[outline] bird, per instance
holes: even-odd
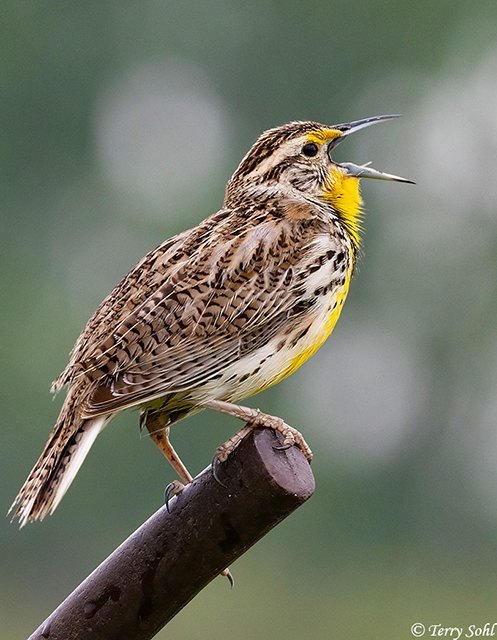
[[[179,420],[208,408],[239,418],[247,424],[215,452],[221,463],[251,430],[258,426],[275,429],[284,436],[284,446],[298,445],[310,462],[312,454],[302,435],[279,417],[236,404],[286,378],[315,353],[331,333],[340,314],[361,252],[363,206],[359,188],[360,179],[368,178],[409,183],[413,181],[372,169],[368,164],[336,163],[331,153],[349,134],[398,115],[383,115],[332,126],[309,121],[295,121],[264,131],[252,146],[228,182],[222,208],[196,226],[160,244],[140,261],[101,303],[81,333],[71,353],[68,365],[52,385],[53,394],[67,386],[67,395],[46,446],[11,507],[21,527],[54,511],[69,487],[99,433],[117,414],[129,408],[140,408],[140,430],[146,429],[178,474],[183,484],[193,480],[169,441],[170,427]]]

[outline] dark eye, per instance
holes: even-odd
[[[318,146],[314,143],[308,143],[304,145],[302,149],[302,153],[306,156],[311,157],[315,157],[318,152]]]

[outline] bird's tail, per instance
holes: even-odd
[[[19,492],[8,513],[15,508],[13,519],[18,517],[21,529],[30,520],[42,519],[49,513],[53,513],[70,485],[99,433],[109,421],[109,416],[103,416],[81,421],[79,425],[72,423],[69,430],[67,414],[62,411],[42,454]]]

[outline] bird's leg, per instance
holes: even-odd
[[[169,438],[169,428],[159,424],[161,414],[144,412],[141,418],[141,427],[146,426],[151,438],[162,452],[178,474],[182,481],[186,484],[190,483],[193,479],[171,444]],[[171,495],[176,495],[184,489],[184,485],[176,479],[166,487],[165,494],[165,499],[166,507],[169,513],[169,499]],[[229,569],[225,568],[219,575],[227,577],[232,589],[234,585],[234,579]]]
[[[169,440],[169,427],[160,426],[156,423],[160,422],[160,415],[154,414],[146,414],[145,419],[142,419],[148,430],[151,438],[159,448],[185,484],[191,482],[193,478],[184,465]],[[165,488],[165,504],[169,513],[169,500],[172,495],[176,495],[184,489],[184,484],[178,480],[174,480]]]
[[[271,428],[282,433],[285,439],[284,446],[289,446],[296,444],[302,451],[309,462],[312,460],[312,452],[299,431],[285,423],[281,418],[264,414],[259,410],[233,404],[228,402],[216,400],[212,400],[202,404],[203,406],[237,418],[246,422],[246,425],[225,443],[219,447],[216,452],[217,459],[221,462],[225,461],[229,455],[250,431],[258,427],[264,427]]]
[[[163,412],[144,409],[141,413],[140,418],[140,429],[147,428],[150,437],[159,448],[185,484],[191,482],[193,478],[184,465],[169,441],[169,426],[168,428],[169,417],[167,413]],[[175,495],[181,492],[185,485],[177,480],[175,480],[166,487],[165,494],[165,501],[166,507],[169,512],[169,499],[171,495]]]
[[[169,428],[167,427],[155,431],[153,421],[152,424],[147,420],[146,424],[150,437],[162,452],[175,470],[183,482],[187,484],[193,480],[193,478],[184,465],[171,444],[169,438]],[[181,489],[179,481],[173,481],[178,485],[178,489]],[[171,491],[172,494],[180,492],[176,490],[175,491]]]

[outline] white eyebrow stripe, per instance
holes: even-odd
[[[253,170],[246,176],[256,177],[264,174],[276,166],[287,157],[299,155],[303,143],[307,138],[307,134],[293,139],[286,141],[270,156],[264,160]]]

